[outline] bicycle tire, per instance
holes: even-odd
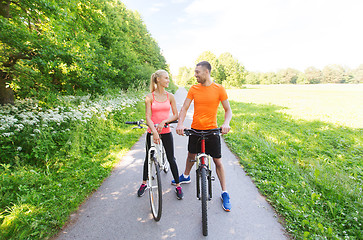
[[[149,194],[151,210],[153,217],[155,221],[159,221],[161,219],[162,209],[162,190],[159,165],[155,157],[153,157],[149,159]]]
[[[207,186],[207,169],[204,167],[202,167],[201,170],[201,191],[202,209],[202,223],[203,235],[206,236],[208,235],[208,229],[207,212],[207,198],[208,200],[207,191],[208,193]]]

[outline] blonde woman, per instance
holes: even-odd
[[[183,198],[183,193],[179,181],[179,175],[176,160],[175,162],[174,152],[173,137],[169,127],[164,127],[165,123],[171,122],[178,119],[178,114],[175,99],[173,95],[165,90],[169,85],[170,82],[168,72],[164,70],[158,70],[152,74],[150,82],[150,93],[145,97],[146,117],[146,122],[148,126],[148,131],[146,139],[146,155],[143,170],[143,181],[137,193],[139,197],[143,196],[147,187],[148,169],[148,151],[150,147],[151,132],[153,135],[154,143],[158,144],[162,140],[166,153],[167,157],[176,186],[175,190],[177,198],[179,200]],[[172,114],[170,117],[170,108],[172,110]]]

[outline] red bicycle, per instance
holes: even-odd
[[[211,161],[212,157],[208,154],[205,153],[205,141],[208,136],[215,135],[221,135],[221,128],[217,128],[215,129],[199,131],[192,129],[184,129],[185,136],[189,136],[194,135],[200,137],[201,145],[201,152],[196,155],[195,162],[197,162],[196,177],[197,198],[202,201],[202,223],[203,235],[206,236],[208,235],[207,206],[207,201],[210,201],[212,198],[212,182],[216,179],[212,176],[211,165]]]

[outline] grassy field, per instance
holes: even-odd
[[[229,97],[233,100],[247,103],[266,104],[272,104],[285,107],[279,111],[289,114],[298,120],[300,118],[308,120],[318,120],[343,125],[348,127],[363,128],[363,84],[322,84],[320,85],[249,85],[246,89],[232,90],[228,90]]]
[[[360,105],[363,101],[363,85],[330,85],[290,86],[281,85],[277,86],[250,86],[246,89],[228,91],[233,114],[231,125],[232,132],[224,137],[231,150],[240,158],[241,164],[260,190],[283,218],[286,229],[297,239],[363,239],[363,201],[362,197],[363,173],[363,109]],[[219,121],[223,120],[223,111],[219,112]]]

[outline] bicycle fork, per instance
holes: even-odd
[[[212,172],[210,168],[210,162],[211,164],[210,158],[208,155],[204,154],[200,154],[197,158],[197,165],[196,174],[197,178],[196,179],[197,197],[200,201],[201,197],[200,193],[201,191],[201,182],[200,180],[202,176],[201,175],[201,169],[204,168],[205,168],[207,173],[208,193],[208,200],[210,201],[212,198],[212,181],[216,180],[215,179],[213,175],[212,177]],[[200,163],[200,159],[202,160]],[[204,165],[203,163],[204,161]]]

